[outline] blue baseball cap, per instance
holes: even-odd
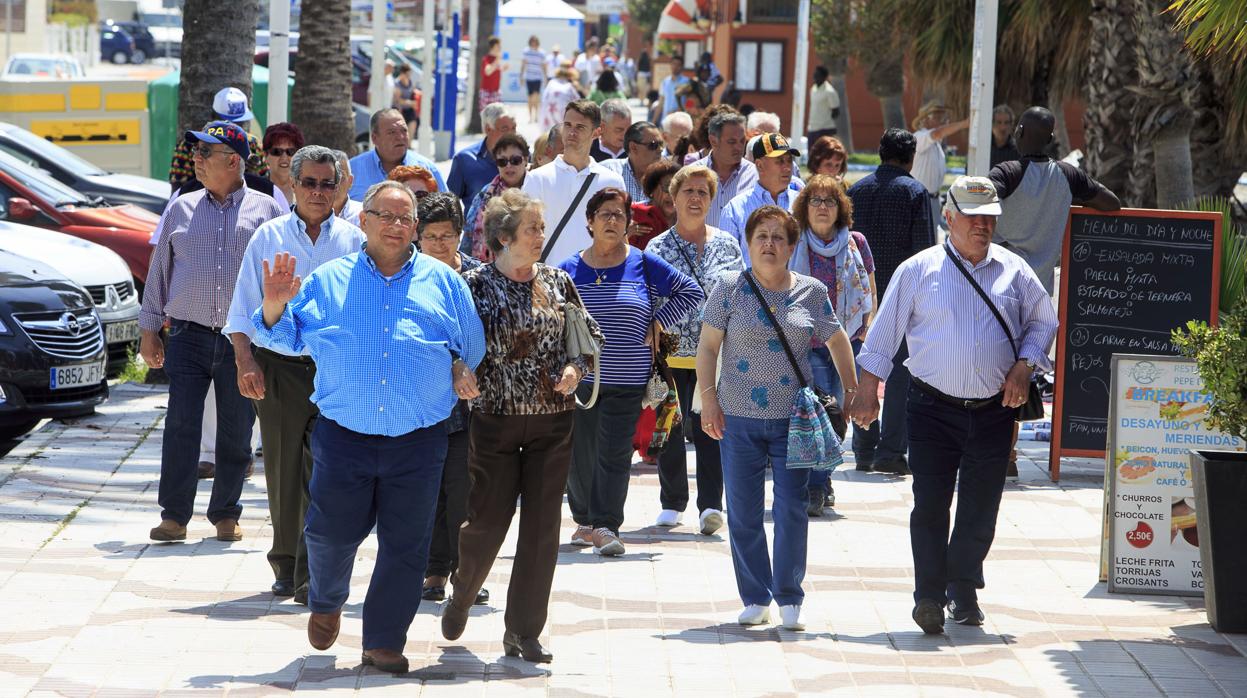
[[[250,157],[249,139],[245,131],[235,124],[227,121],[214,121],[207,123],[202,131],[186,131],[185,136],[186,140],[191,143],[200,142],[227,145],[233,150],[245,161]]]

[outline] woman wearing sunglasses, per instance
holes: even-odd
[[[488,201],[509,188],[521,188],[525,179],[530,152],[527,142],[522,135],[511,133],[503,136],[496,142],[492,151],[499,174],[473,198],[467,212],[465,231],[458,251],[488,263],[493,259],[493,254],[486,242],[484,230],[484,214]]]
[[[387,178],[403,184],[412,191],[418,201],[432,193],[438,191],[437,181],[429,170],[423,167],[415,166],[400,165],[391,170]]]
[[[265,131],[262,143],[265,160],[269,169],[269,177],[290,203],[294,201],[294,183],[291,172],[291,165],[294,154],[305,145],[305,137],[296,125],[286,122],[270,125]]]

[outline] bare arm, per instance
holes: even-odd
[[[935,140],[941,140],[954,133],[967,128],[970,123],[968,118],[960,121],[954,122],[932,129],[931,137]]]
[[[725,331],[703,323],[696,360],[697,389],[702,395],[702,410],[701,421],[703,432],[717,440],[722,439],[724,430],[724,420],[717,393],[717,382],[716,369]]]
[[[1084,205],[1102,211],[1116,211],[1121,209],[1121,203],[1118,197],[1110,190],[1102,186],[1098,193]]]
[[[229,335],[233,348],[235,356],[237,380],[239,391],[245,397],[255,400],[262,400],[265,395],[265,386],[263,373],[252,353],[252,343],[249,337],[243,332],[236,332]]]
[[[847,396],[851,396],[856,392],[858,382],[855,361],[849,339],[845,331],[841,327],[826,344]]]

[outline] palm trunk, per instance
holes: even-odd
[[[845,74],[831,74],[831,84],[840,97],[840,111],[836,119],[836,124],[838,136],[850,154],[854,151],[850,113],[850,107],[847,95],[847,83]]]
[[[477,35],[474,39],[475,43],[475,62],[468,69],[475,71],[476,78],[473,83],[478,87],[468,97],[471,108],[469,119],[466,129],[466,133],[481,133],[482,129],[480,117],[479,90],[481,75],[480,61],[488,52],[488,40],[493,35],[497,18],[497,0],[479,0],[473,4],[473,9],[480,12],[477,27]],[[571,47],[572,58],[577,47]]]
[[[867,88],[880,100],[884,121],[884,128],[907,128],[903,105],[903,94],[905,85],[903,55],[883,54],[875,57],[875,62],[869,65],[866,74]]]
[[[1070,139],[1064,111],[1064,100],[1056,97],[1055,93],[1049,92],[1048,109],[1053,113],[1055,121],[1054,130],[1054,140],[1058,158],[1063,157],[1070,152]]]
[[[1194,116],[1189,103],[1192,91],[1192,64],[1181,34],[1173,30],[1169,19],[1162,14],[1167,4],[1161,0],[1134,0],[1133,21],[1138,50],[1136,63],[1138,73],[1133,166],[1125,198],[1131,206],[1172,208],[1190,201],[1194,196],[1190,143],[1190,131]]]
[[[212,103],[215,93],[226,86],[237,87],[247,95],[249,102],[253,92],[251,72],[254,64],[255,32],[260,10],[258,0],[232,0],[228,3],[217,0],[186,0],[183,7],[183,32],[178,114],[178,134],[191,128],[198,129],[214,118]]]
[[[1088,53],[1088,74],[1084,90],[1087,107],[1084,118],[1086,149],[1084,167],[1090,175],[1114,192],[1123,195],[1128,189],[1133,158],[1131,144],[1134,140],[1133,119],[1137,99],[1129,87],[1137,83],[1136,49],[1135,34],[1132,19],[1132,0],[1100,0],[1094,4],[1090,13],[1091,33],[1090,45],[1097,48]]]
[[[352,69],[349,35],[341,29],[350,25],[351,0],[303,0],[300,24],[300,58],[296,65],[296,77],[291,100],[291,120],[301,128],[308,142],[353,153],[354,141],[353,112],[351,106],[351,85]],[[373,75],[372,80],[382,80],[385,76]]]
[[[895,94],[881,95],[878,97],[880,101],[883,114],[884,124],[884,129],[895,128],[908,129],[905,117],[903,105],[903,96],[900,92]]]

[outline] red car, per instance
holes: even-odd
[[[0,151],[0,219],[51,229],[99,244],[115,252],[123,258],[140,288],[146,282],[152,249],[150,241],[160,219],[156,214],[131,204],[112,206],[74,190],[43,172]]]

